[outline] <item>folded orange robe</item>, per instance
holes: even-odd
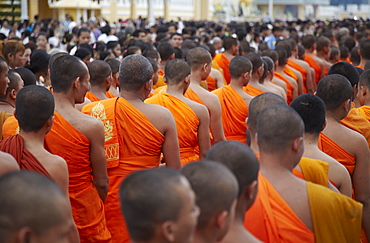
[[[115,96],[109,91],[106,92],[106,97],[109,98],[114,98],[117,96]]]
[[[5,139],[11,136],[19,134],[19,127],[18,120],[13,116],[12,116],[5,120],[5,121],[2,127],[2,133],[3,139]]]
[[[11,154],[15,159],[18,163],[19,166],[21,170],[26,170],[36,172],[44,175],[50,178],[51,178],[50,175],[44,167],[38,160],[35,156],[26,149],[24,147],[24,142],[23,138],[19,135],[14,135],[0,142],[0,151],[2,151]]]
[[[294,88],[290,82],[281,74],[277,72],[276,73],[275,71],[274,76],[277,78],[285,82],[287,87],[287,103],[289,104],[291,103],[293,99],[292,95]]]
[[[79,232],[80,238],[82,243],[95,242],[111,242],[111,235],[107,228],[104,212],[104,206],[102,201],[99,196],[98,192],[93,184],[92,169],[90,159],[90,141],[79,131],[60,115],[59,113],[55,112],[54,124],[50,132],[45,137],[45,148],[51,153],[60,156],[66,160],[68,166],[69,178],[69,193],[72,209],[73,217]]]
[[[92,102],[100,101],[100,99],[96,97],[93,93],[89,92],[87,92],[85,96],[87,98]]]
[[[258,193],[255,201],[251,208],[246,212],[245,216],[244,225],[248,231],[260,240],[266,243],[302,243],[315,242],[314,233],[307,228],[301,220],[290,207],[265,177],[259,172],[258,183]]]
[[[217,95],[220,101],[221,106],[222,110],[222,120],[225,136],[227,140],[233,140],[241,142],[246,144],[246,125],[245,120],[248,116],[248,107],[245,103],[242,97],[229,85],[227,85],[216,90],[212,92]]]
[[[224,76],[225,79],[227,84],[229,84],[231,78],[229,68],[230,61],[226,56],[224,53],[219,53],[214,57],[214,61],[218,64],[220,68],[222,68]]]
[[[210,92],[216,89],[217,89],[217,83],[215,79],[209,75],[206,79],[207,84],[208,88],[208,92],[209,90]]]
[[[186,103],[175,97],[169,94],[165,93],[160,93],[151,98],[145,100],[145,103],[154,104],[160,105],[169,109],[175,119],[178,137],[180,152],[181,162],[183,166],[191,162],[199,160],[199,156],[196,152],[196,148],[198,145],[198,138],[197,133],[200,122],[197,116],[194,112]]]
[[[358,108],[357,107],[358,112],[362,115],[370,122],[370,106],[363,105],[365,106],[362,106]]]
[[[163,143],[164,143],[164,135],[157,130],[146,116],[123,98],[114,98],[88,104],[83,108],[83,113],[99,117],[105,127],[105,145],[106,153],[110,152],[114,155],[106,154],[107,157],[112,157],[111,163],[108,165],[109,187],[108,195],[105,204],[105,212],[108,228],[112,235],[112,242],[120,242],[124,243],[130,241],[129,233],[121,213],[119,202],[119,187],[123,179],[133,172],[145,169],[155,168],[159,166]],[[109,143],[115,149],[106,150]],[[118,153],[118,164],[115,157]],[[116,146],[116,141],[119,146]]]
[[[164,71],[160,69],[158,72],[158,80],[156,84],[154,86],[153,84],[153,89],[160,88],[158,87],[164,86],[167,84],[165,83],[163,78],[164,74]]]
[[[3,130],[3,125],[7,119],[11,118],[9,117],[14,117],[14,115],[10,113],[8,113],[4,111],[0,112],[0,132],[2,133],[0,133],[1,135],[3,133],[2,128]],[[3,138],[4,137],[0,136],[0,140],[3,139]]]
[[[362,69],[363,71],[364,69],[364,67],[360,65],[357,65],[359,66],[355,66]]]
[[[259,89],[256,88],[250,85],[246,85],[248,86],[244,86],[243,89],[244,91],[250,95],[255,97],[256,96],[260,95],[258,94],[263,94],[264,92]]]
[[[345,118],[340,121],[341,124],[363,135],[367,141],[370,149],[370,122],[361,114],[359,110],[355,108],[355,105],[352,101],[352,106],[349,112]]]
[[[328,176],[329,164],[320,160],[313,159],[304,157],[303,156],[298,164],[301,170],[302,171],[299,171],[295,169],[293,169],[293,174],[300,178],[309,182],[310,182],[321,185],[325,187],[328,187],[328,180],[329,182]]]
[[[184,95],[185,97],[203,105],[205,105],[201,98],[189,87]]]
[[[320,75],[322,71],[320,67],[315,61],[309,54],[306,54],[305,57],[304,61],[306,61],[309,65],[309,66],[315,70],[315,76],[316,84],[318,83],[320,79]]]
[[[216,61],[214,60],[212,60],[212,68],[217,69],[222,75],[224,84],[226,85],[227,84],[225,79],[224,76],[224,72],[222,68],[220,68],[220,67]]]
[[[302,74],[303,82],[303,90],[306,95],[307,93],[307,83],[306,85],[307,77],[307,73],[306,69],[305,69],[298,64],[293,61],[289,59],[288,58],[288,63],[287,61],[288,66],[289,66],[294,69],[298,71]]]
[[[298,77],[297,76],[293,71],[288,65],[285,65],[284,68],[283,72],[294,79],[294,80],[298,81]]]

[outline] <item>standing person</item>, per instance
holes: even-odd
[[[103,203],[106,199],[108,188],[108,180],[104,150],[104,128],[100,121],[84,114],[75,109],[75,104],[84,102],[85,93],[89,90],[89,74],[86,65],[76,57],[68,55],[61,55],[54,60],[50,69],[50,74],[55,102],[55,112],[54,123],[52,128],[45,138],[45,148],[53,154],[58,155],[66,160],[69,172],[69,195],[71,202],[73,215],[80,235],[81,242],[110,242],[111,236],[106,226]]]
[[[316,38],[312,35],[307,35],[303,37],[301,41],[303,46],[305,50],[305,56],[304,60],[308,63],[310,67],[314,69],[315,73],[315,79],[316,85],[324,76],[324,66],[322,60],[313,54],[313,53],[316,49]]]

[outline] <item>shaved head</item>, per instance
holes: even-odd
[[[177,84],[184,80],[189,74],[190,76],[190,68],[188,64],[184,60],[176,58],[171,60],[166,64],[164,72],[165,72],[165,76],[167,84],[169,85],[173,84]]]
[[[262,53],[262,56],[267,56],[271,58],[275,64],[276,61],[278,61],[279,57],[277,52],[275,50],[269,49],[268,50],[264,50]]]
[[[259,163],[253,151],[246,145],[236,141],[224,141],[216,144],[209,150],[206,156],[206,159],[222,163],[231,170],[231,171],[235,176],[238,182],[239,186],[239,190],[238,197],[242,194],[250,183],[257,180],[259,168]]]
[[[352,93],[352,88],[350,83],[347,78],[341,75],[337,74],[333,74],[325,77],[320,80],[317,87],[316,95],[321,98],[324,102],[327,110],[334,111],[342,105],[346,100],[351,99]]]
[[[231,60],[229,65],[230,75],[232,78],[237,79],[241,77],[244,74],[248,72],[251,72],[253,66],[251,62],[248,58],[239,56],[236,56]]]
[[[301,40],[302,45],[305,49],[309,49],[316,43],[316,39],[315,36],[311,35],[305,35],[307,36],[303,36]]]
[[[104,83],[105,79],[111,75],[112,73],[111,67],[110,66],[107,62],[100,60],[95,60],[88,65],[88,68],[90,76],[90,81],[91,85],[100,85]]]
[[[162,60],[162,61],[166,61],[170,60],[171,56],[175,53],[175,49],[174,48],[169,42],[165,41],[161,42],[160,42],[159,46],[158,44],[157,50]]]
[[[360,44],[360,49],[361,57],[366,60],[370,60],[370,40],[366,39],[368,40],[361,41]]]
[[[360,77],[359,85],[362,86],[366,86],[369,90],[370,88],[370,70],[367,70],[363,72]]]
[[[13,70],[9,70],[8,75],[9,82],[8,87],[4,96],[0,96],[0,99],[6,99],[9,93],[13,90],[14,90],[17,92],[23,87],[22,82],[23,84],[23,81],[21,77],[17,72]]]
[[[257,128],[258,144],[261,152],[270,153],[285,153],[286,149],[289,147],[291,142],[295,139],[299,137],[303,137],[304,131],[304,125],[302,120],[298,113],[290,107],[286,105],[273,105],[266,108],[258,115],[257,124]]]
[[[288,59],[291,56],[292,52],[292,48],[291,44],[287,41],[286,40],[283,40],[279,41],[276,45],[276,47],[284,49],[286,51]]]
[[[199,69],[202,65],[206,64],[210,64],[212,62],[212,58],[209,52],[203,48],[199,47],[197,47],[192,49],[187,53],[186,59],[191,69],[191,70],[195,70]]]
[[[280,67],[284,67],[286,65],[288,58],[286,51],[282,48],[275,48],[275,50],[278,55],[278,64]]]
[[[285,100],[281,97],[278,95],[271,93],[264,93],[257,96],[252,99],[249,105],[248,112],[248,118],[247,123],[248,127],[254,135],[257,131],[257,120],[259,113],[267,107],[273,105],[287,105]]]
[[[331,66],[328,72],[328,75],[337,74],[343,75],[345,77],[349,80],[352,86],[353,87],[358,84],[359,79],[359,75],[355,67],[349,63],[345,62],[339,62]]]
[[[0,239],[4,242],[10,242],[11,238],[14,238],[21,229],[26,229],[31,231],[30,235],[36,234],[39,239],[48,234],[58,234],[51,231],[55,227],[63,227],[66,239],[69,231],[73,224],[72,221],[69,201],[56,183],[50,179],[40,174],[27,171],[19,171],[17,172],[11,172],[0,177]],[[54,235],[54,240],[60,239],[60,235]],[[27,240],[32,242],[32,238]]]
[[[196,195],[196,204],[200,207],[201,211],[200,215],[198,219],[198,224],[197,228],[201,229],[207,226],[210,220],[216,215],[224,211],[230,211],[233,203],[237,197],[238,191],[238,185],[235,177],[228,168],[221,164],[210,161],[202,161],[198,162],[194,162],[186,165],[181,171],[181,172],[189,181]]]
[[[252,52],[245,54],[245,57],[249,59],[252,64],[253,67],[252,72],[253,73],[254,73],[261,67],[263,63],[262,59],[260,55]]]
[[[330,41],[327,37],[323,36],[319,36],[321,37],[317,38],[316,45],[316,49],[317,51],[321,51],[324,48],[330,46]]]

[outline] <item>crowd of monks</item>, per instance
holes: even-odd
[[[370,56],[370,40],[363,40],[358,47],[360,62],[356,66],[348,59],[329,62],[330,51],[336,44],[324,36],[305,35],[298,41],[292,37],[278,40],[273,49],[240,54],[239,41],[231,36],[223,38],[223,52],[215,54],[212,45],[202,45],[188,50],[185,59],[175,58],[174,46],[164,41],[145,55],[131,54],[122,60],[94,61],[87,66],[80,59],[65,53],[54,54],[49,61],[51,88],[28,84],[28,75],[8,69],[5,61],[0,58],[0,96],[15,103],[15,110],[1,109],[2,137],[0,144],[0,226],[0,238],[7,242],[182,242],[186,243],[277,242],[367,242],[370,237],[370,71],[366,70]],[[299,55],[299,48],[304,48],[304,52]]]

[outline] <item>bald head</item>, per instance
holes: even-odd
[[[216,144],[209,150],[206,156],[206,159],[222,163],[229,168],[236,178],[238,182],[239,186],[239,190],[238,197],[242,194],[250,183],[257,180],[258,173],[259,169],[259,163],[253,151],[246,145],[236,141],[224,141]]]
[[[253,66],[251,62],[248,58],[239,56],[235,56],[230,62],[229,66],[230,74],[231,78],[236,79],[240,78],[242,75],[248,72],[251,72]]]
[[[365,59],[366,60],[370,60],[370,40],[366,39],[368,40],[361,41],[360,44],[360,48],[361,58]]]
[[[257,123],[257,127],[258,143],[261,153],[285,153],[286,149],[290,147],[291,142],[296,138],[303,137],[304,131],[304,125],[302,120],[300,116],[290,107],[286,105],[272,105],[264,109],[258,116]]]
[[[248,122],[247,120],[248,127],[254,135],[257,131],[257,120],[259,113],[267,107],[273,105],[286,105],[286,101],[281,97],[278,95],[271,93],[264,93],[262,94],[257,96],[252,99],[249,105],[248,112]]]
[[[265,68],[267,71],[268,72],[269,72],[274,68],[274,64],[273,60],[269,57],[267,56],[263,56],[262,58],[265,62],[266,63]]]
[[[238,43],[237,39],[230,36],[226,37],[223,40],[223,46],[226,51],[232,49],[233,46],[238,45]]]
[[[16,95],[17,92],[23,87],[23,81],[21,77],[17,72],[13,70],[9,70],[8,75],[9,82],[8,87],[4,96],[0,96],[1,101],[2,100],[5,100],[8,96],[10,92],[14,91]]]
[[[140,90],[145,84],[151,80],[153,74],[153,70],[152,66],[147,58],[141,55],[135,54],[128,56],[124,58],[120,65],[119,71],[120,87],[123,90],[130,92],[135,92]]]
[[[90,76],[90,82],[92,86],[98,86],[103,84],[107,77],[108,78],[112,73],[112,71],[110,66],[107,62],[100,60],[95,60],[88,65],[88,68]]]
[[[305,132],[308,133],[318,135],[323,129],[325,123],[326,117],[326,110],[324,102],[317,96],[310,94],[303,94],[294,99],[290,105],[301,117],[304,123],[305,127]]]
[[[187,53],[186,59],[189,65],[191,70],[198,70],[201,66],[205,64],[209,64],[212,62],[212,58],[209,52],[203,48],[199,47],[197,47],[192,49]]]
[[[323,36],[321,36],[317,38],[316,45],[316,49],[317,51],[321,51],[326,47],[330,47],[330,41],[327,37]]]
[[[234,201],[236,200],[238,192],[238,185],[234,175],[230,171],[228,168],[221,164],[210,161],[202,161],[198,162],[194,162],[187,165],[180,171],[189,181],[196,195],[196,202],[201,211],[198,221],[197,229],[202,229],[207,226],[207,225],[212,218],[224,211],[229,212]]]
[[[367,70],[363,72],[360,77],[359,86],[366,86],[369,90],[370,88],[370,70]]]
[[[190,75],[190,68],[188,64],[184,60],[176,58],[177,59],[173,59],[168,62],[167,63],[165,67],[165,75],[166,81],[168,85],[174,85],[179,83],[185,79],[186,77]]]
[[[16,236],[20,230],[28,231],[31,238],[36,235],[39,240],[48,235],[55,234],[51,242],[56,242],[64,233],[66,242],[72,223],[69,201],[56,183],[43,175],[32,172],[24,171],[17,172],[11,172],[0,177],[0,225],[0,239],[5,242],[11,242],[10,239]],[[56,227],[61,227],[62,232],[56,231],[51,231]],[[22,242],[33,241],[32,239],[23,239]]]
[[[265,50],[262,52],[262,56],[266,56],[270,57],[273,61],[275,64],[276,60],[277,62],[279,57],[276,51],[271,49],[267,49],[269,50]]]
[[[352,93],[352,88],[350,83],[347,78],[341,75],[337,74],[333,74],[325,77],[320,80],[317,87],[316,95],[324,101],[327,111],[334,111],[340,107],[346,100],[351,99]]]
[[[162,60],[162,61],[166,61],[170,60],[172,56],[175,52],[175,50],[173,46],[168,42],[167,41],[163,41],[162,43],[161,41],[157,48],[157,50]]]
[[[282,41],[279,41],[276,45],[277,48],[281,48],[285,50],[287,54],[288,59],[290,57],[292,53],[292,49],[291,45],[288,41],[284,40],[280,40]]]
[[[337,74],[343,75],[345,77],[350,81],[352,87],[353,87],[358,84],[359,79],[359,75],[355,67],[349,63],[345,62],[339,62],[331,66],[328,72],[328,75]]]
[[[283,67],[286,65],[288,57],[286,51],[282,48],[275,48],[275,50],[278,55],[278,66]]]
[[[316,40],[315,36],[311,35],[306,35],[302,37],[301,41],[302,45],[305,49],[309,49],[313,47],[315,45],[316,41]]]
[[[297,46],[297,42],[292,38],[288,38],[284,40],[286,41],[290,44],[292,52],[293,50],[294,52],[294,50]]]
[[[262,59],[260,55],[252,52],[245,54],[245,57],[249,59],[252,64],[253,67],[252,72],[253,74],[257,72],[257,70],[261,67],[263,63]]]

